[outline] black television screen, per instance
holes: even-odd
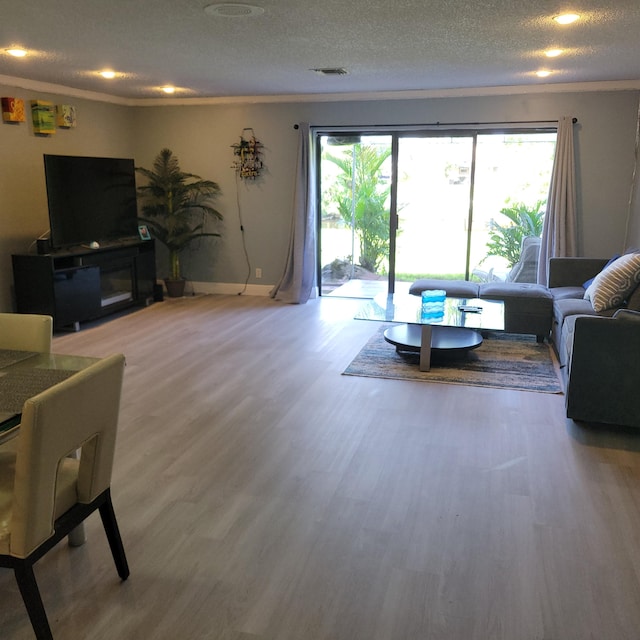
[[[138,233],[134,160],[128,159],[51,155],[45,154],[44,160],[52,249],[59,249],[88,244],[92,242],[105,243],[136,237]]]

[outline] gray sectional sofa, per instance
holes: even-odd
[[[559,360],[565,383],[567,416],[580,421],[640,427],[640,284],[614,307],[595,312],[591,300],[584,299],[585,291],[584,283],[601,272],[607,263],[607,259],[577,258],[551,258],[549,265],[549,289],[554,299],[551,338]]]
[[[500,299],[505,301],[505,331],[513,333],[534,334],[539,341],[549,337],[557,354],[565,384],[567,416],[578,421],[640,427],[640,283],[640,275],[634,276],[633,289],[617,297],[609,292],[617,303],[596,312],[593,300],[585,299],[586,283],[603,271],[609,261],[605,259],[581,258],[551,258],[549,265],[549,286],[519,283],[481,283],[427,279],[415,281],[409,291],[417,296],[425,289],[444,289],[449,296]]]

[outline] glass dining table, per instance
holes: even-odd
[[[62,381],[79,371],[98,361],[98,358],[92,357],[0,349],[0,444],[17,434],[23,405],[26,400]]]
[[[21,413],[25,401],[95,363],[100,359],[92,357],[0,349],[0,445],[17,436],[20,428]],[[81,546],[86,540],[84,525],[81,524],[69,534],[68,540],[71,546]]]

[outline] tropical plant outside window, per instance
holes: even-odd
[[[487,257],[496,256],[506,258],[509,267],[514,266],[520,257],[522,243],[525,237],[540,237],[542,233],[546,203],[544,200],[539,200],[531,206],[521,202],[517,203],[508,202],[506,206],[500,210],[500,214],[508,219],[502,224],[494,219],[490,221],[489,241],[487,245]]]
[[[324,160],[333,163],[340,171],[322,195],[326,210],[330,211],[333,203],[345,225],[353,227],[359,242],[359,266],[374,274],[379,272],[388,256],[389,248],[389,223],[390,217],[389,206],[390,184],[383,174],[382,168],[391,154],[391,147],[358,143],[346,147],[340,156],[326,151],[323,155]]]

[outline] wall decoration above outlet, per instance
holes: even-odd
[[[263,163],[261,158],[263,145],[256,139],[252,128],[244,128],[240,137],[240,141],[232,145],[236,159],[232,166],[242,179],[256,179],[263,168]]]

